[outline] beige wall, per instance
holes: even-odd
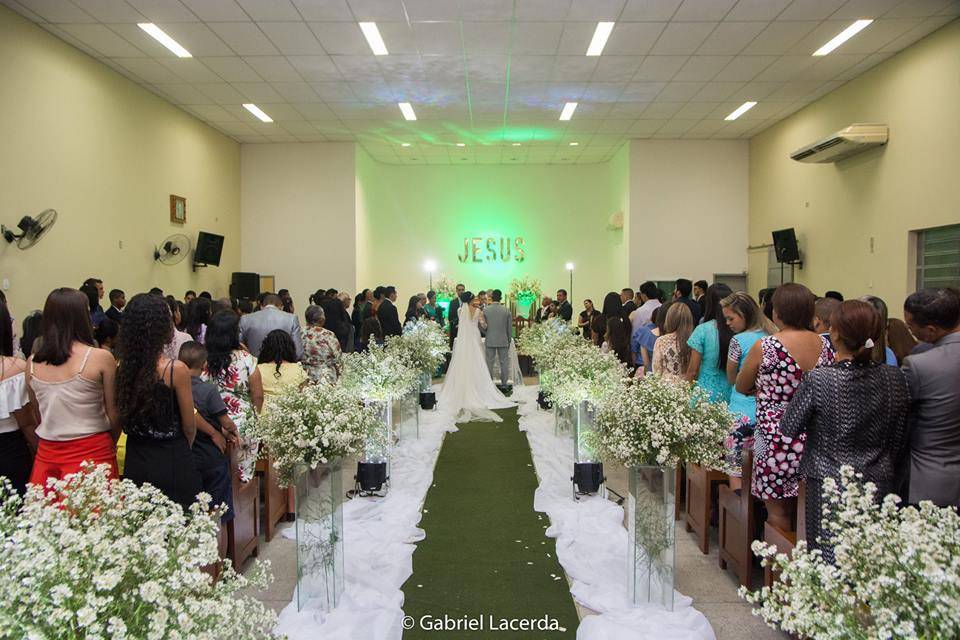
[[[356,224],[355,163],[353,143],[244,144],[241,151],[242,256],[243,270],[275,276],[276,288],[289,288],[299,311],[304,309],[310,294],[320,287],[352,291],[356,285]]]
[[[712,281],[713,274],[737,274],[746,271],[746,242],[748,219],[748,145],[745,141],[647,140],[630,141],[629,235],[630,239],[629,264],[630,283],[635,287],[645,280],[668,280],[682,277]]]
[[[871,294],[885,298],[894,315],[899,315],[903,299],[915,286],[909,231],[960,222],[960,21],[955,21],[751,140],[750,151],[750,244],[769,243],[771,230],[795,226],[805,263],[796,278],[818,293],[834,288],[849,297]],[[872,150],[836,164],[806,164],[790,161],[789,152],[856,122],[888,123],[891,137],[885,148]],[[751,290],[765,286],[767,256],[763,250],[750,253]]]
[[[40,243],[24,252],[0,240],[0,275],[11,284],[6,293],[18,320],[30,309],[41,307],[48,291],[57,286],[79,286],[87,276],[101,276],[107,288],[124,288],[128,296],[156,285],[181,297],[186,288],[207,289],[217,295],[226,295],[230,272],[239,267],[239,145],[74,48],[0,6],[0,221],[14,228],[21,216],[54,207],[59,213],[58,223]],[[186,233],[194,243],[199,229],[227,236],[221,265],[191,273],[189,259],[169,268],[153,262],[152,248],[171,233]],[[183,227],[169,222],[169,194],[186,196],[188,221]]]

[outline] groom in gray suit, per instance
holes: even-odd
[[[512,337],[512,314],[501,304],[502,292],[496,288],[492,293],[492,303],[486,305],[483,311],[486,322],[486,334],[485,347],[487,364],[492,377],[495,356],[499,358],[501,384],[508,384],[511,367],[509,360],[509,348]]]

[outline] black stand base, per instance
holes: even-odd
[[[575,463],[573,476],[570,478],[573,483],[575,496],[596,494],[605,480],[603,473],[603,466],[602,462],[588,462],[586,463]]]
[[[388,480],[386,462],[372,463],[358,462],[357,468],[357,472],[355,476],[356,486],[355,491],[351,493],[355,496],[366,497],[374,495],[384,495],[379,492],[385,492],[385,486]]]
[[[432,391],[427,392],[421,392],[419,395],[419,403],[422,410],[433,410],[436,406],[436,394]]]
[[[539,407],[544,410],[551,410],[553,406],[551,402],[547,399],[543,391],[538,392],[537,402]]]
[[[498,384],[497,387],[500,392],[505,396],[510,397],[513,392],[513,384]]]

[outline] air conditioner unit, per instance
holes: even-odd
[[[884,124],[853,124],[824,139],[801,148],[791,154],[792,159],[800,162],[815,163],[830,163],[839,161],[871,148],[886,144],[888,140],[888,126]]]

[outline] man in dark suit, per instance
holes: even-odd
[[[323,309],[325,316],[324,328],[333,332],[337,338],[342,350],[346,351],[351,323],[350,318],[338,296],[338,292],[334,289],[329,289],[324,292],[314,296],[314,303]]]
[[[622,305],[622,313],[629,318],[629,314],[636,310],[637,306],[634,300],[635,296],[635,291],[631,288],[625,288],[621,290],[620,296]]]
[[[402,334],[402,326],[399,320],[398,312],[395,303],[397,299],[397,292],[394,286],[389,286],[384,289],[384,298],[379,308],[377,314],[385,337],[392,335],[398,336]]]
[[[556,299],[558,306],[558,312],[560,317],[566,322],[570,322],[572,318],[573,312],[572,306],[568,300],[568,295],[566,289],[558,289]]]
[[[695,301],[690,298],[692,292],[693,286],[692,282],[688,279],[676,279],[675,286],[675,291],[673,295],[674,300],[685,304],[690,310],[694,320],[695,325],[699,324],[702,317],[702,311],[700,305]]]
[[[709,285],[705,280],[698,280],[693,285],[693,300],[703,308],[703,299]]]
[[[465,291],[465,284],[457,284],[455,288],[456,292],[456,296],[450,303],[448,309],[448,314],[450,325],[449,338],[451,349],[458,332],[458,325],[459,321],[458,312],[461,305],[460,297]]]
[[[109,296],[111,307],[105,312],[107,317],[118,324],[122,322],[123,309],[125,306],[125,293],[121,290],[115,289],[110,291]]]

